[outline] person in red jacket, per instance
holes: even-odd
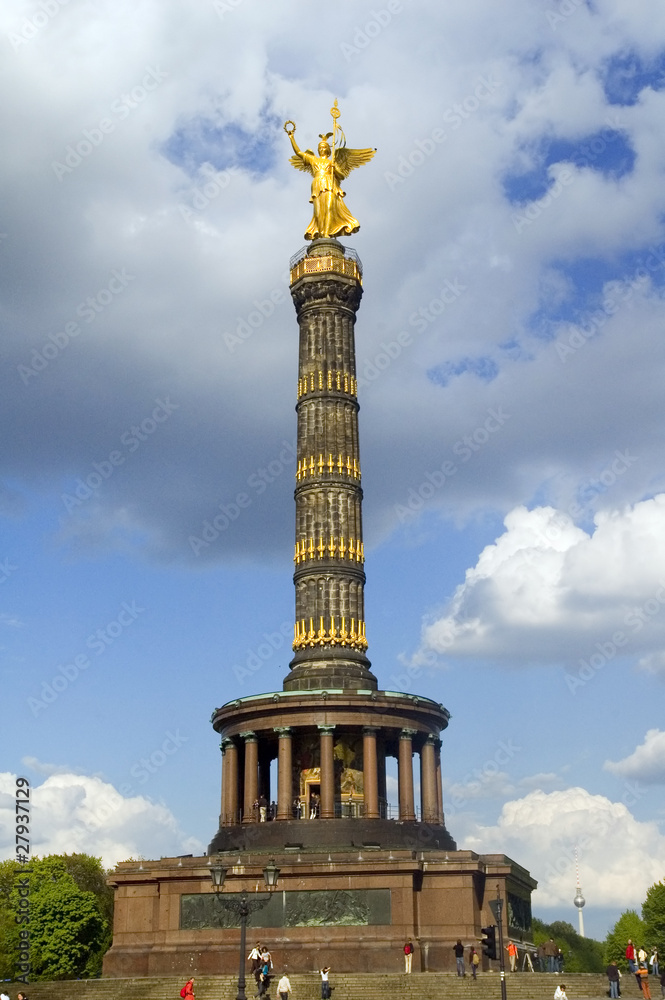
[[[625,956],[628,963],[629,968],[632,973],[635,973],[637,967],[636,962],[636,958],[635,949],[632,942],[632,939],[629,938],[625,953]]]

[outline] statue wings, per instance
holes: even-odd
[[[376,151],[374,148],[354,149],[342,147],[335,150],[335,167],[345,179],[350,171],[367,163],[372,159]],[[307,157],[314,157],[312,150],[308,149],[290,157],[290,162],[293,167],[307,173],[313,174],[311,165]]]
[[[351,171],[367,163],[372,159],[376,151],[375,148],[352,149],[345,146],[335,150],[335,165],[345,179]]]

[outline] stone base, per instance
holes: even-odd
[[[105,977],[234,974],[237,970],[240,929],[232,910],[224,905],[225,897],[246,890],[252,900],[264,900],[265,907],[250,915],[247,931],[247,951],[257,940],[269,945],[277,971],[306,972],[328,963],[338,973],[399,971],[404,942],[411,937],[417,950],[414,968],[435,973],[454,970],[453,946],[458,938],[479,948],[482,927],[495,922],[489,904],[499,886],[509,920],[521,922],[504,929],[514,940],[530,940],[530,894],[536,884],[525,870],[503,855],[477,855],[472,852],[432,849],[424,845],[409,850],[373,848],[366,844],[346,851],[296,848],[234,850],[223,856],[189,857],[119,864],[109,880],[116,888],[113,945],[103,960]],[[280,870],[278,887],[271,896],[265,890],[262,871],[271,857]],[[221,860],[228,870],[222,893],[214,894],[209,867]],[[269,825],[322,827],[336,821]]]
[[[336,851],[355,848],[413,850],[432,849],[456,851],[457,845],[445,827],[414,822],[401,822],[390,820],[351,819],[274,821],[262,823],[221,827],[209,847],[209,855],[222,851],[282,851],[297,846],[306,850],[316,849]]]

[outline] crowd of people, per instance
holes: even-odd
[[[256,982],[257,990],[255,997],[261,997],[267,994],[272,977],[273,963],[271,953],[267,947],[258,941],[248,955],[247,959],[251,964],[250,970]],[[326,966],[319,970],[321,981],[321,1000],[330,1000],[332,988],[329,981],[330,967]],[[276,988],[281,1000],[289,1000],[292,989],[286,970],[284,970]]]
[[[650,956],[644,946],[636,947],[629,938],[625,952],[625,956],[630,972],[635,975],[638,987],[642,993],[644,1000],[651,1000],[651,994],[649,982],[649,970],[658,979],[661,990],[661,997],[665,998],[665,972],[660,973],[659,960],[659,955],[656,947],[652,947]],[[610,999],[621,996],[620,985],[621,974],[615,963],[610,963],[607,969],[608,980],[610,985]]]
[[[292,803],[292,818],[297,819],[315,819],[320,817],[320,797],[318,793],[312,792],[309,797],[309,806],[306,798],[297,796]],[[265,822],[275,820],[277,815],[277,805],[275,801],[269,802],[264,795],[254,800],[252,811],[254,822]]]

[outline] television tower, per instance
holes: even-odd
[[[580,884],[579,871],[578,850],[576,846],[575,851],[576,883],[576,894],[573,901],[578,910],[579,926],[579,935],[584,938],[584,928],[583,913],[582,911],[586,901],[582,893]]]

